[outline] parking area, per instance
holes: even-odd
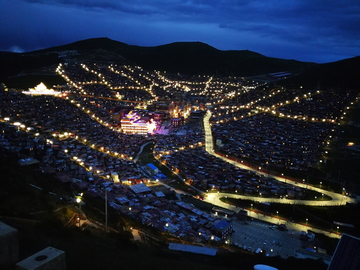
[[[267,256],[274,256],[279,255],[283,258],[287,258],[289,256],[294,256],[296,249],[301,247],[300,231],[290,226],[287,231],[281,231],[275,228],[270,228],[271,224],[255,220],[246,223],[241,221],[233,221],[233,228],[234,232],[231,237],[230,242],[238,246],[251,252],[255,252],[261,248]]]

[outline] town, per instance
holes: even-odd
[[[140,223],[190,243],[220,243],[241,247],[251,252],[258,252],[273,242],[273,247],[265,252],[267,256],[293,256],[302,243],[298,238],[292,243],[283,245],[276,240],[278,231],[268,230],[269,226],[283,222],[299,236],[305,234],[306,241],[313,239],[313,233],[308,231],[308,220],[302,224],[288,224],[288,220],[266,215],[254,210],[253,205],[241,208],[222,202],[219,198],[232,196],[259,202],[293,202],[310,205],[344,205],[355,202],[351,192],[344,187],[338,192],[325,189],[321,182],[315,185],[307,178],[313,168],[317,168],[327,161],[328,148],[337,143],[337,128],[343,124],[347,111],[358,104],[359,98],[357,91],[322,91],[318,89],[287,89],[279,85],[270,88],[268,83],[232,77],[193,76],[155,71],[147,71],[138,66],[90,63],[62,63],[55,68],[57,72],[68,84],[48,87],[41,84],[29,90],[9,89],[3,84],[0,94],[0,124],[1,128],[0,143],[2,151],[19,152],[19,163],[24,166],[36,166],[42,173],[53,173],[60,182],[71,185],[75,194],[83,194],[77,203],[81,211],[82,200],[88,196],[105,199],[110,207]],[[243,244],[243,225],[248,222],[267,230],[266,234],[248,245]],[[199,210],[187,197],[215,204],[210,211]],[[80,213],[78,221],[79,225],[97,225],[86,220],[86,213]],[[146,151],[152,155],[156,164],[142,159],[142,154]],[[333,231],[324,234],[339,238],[340,234]],[[301,173],[301,179],[283,175]],[[318,233],[321,229],[311,228]]]

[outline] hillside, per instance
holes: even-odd
[[[105,38],[97,38],[84,40],[61,46],[25,53],[8,53],[4,52],[0,53],[0,79],[3,79],[36,69],[53,65],[66,61],[96,61],[121,63],[125,62],[138,65],[150,70],[165,70],[172,73],[201,74],[205,74],[227,76],[247,76],[282,71],[291,71],[303,69],[316,64],[267,57],[257,53],[246,50],[238,51],[222,51],[200,42],[178,42],[170,44],[153,47],[144,47],[128,45],[124,43]]]
[[[170,73],[199,74],[222,76],[242,76],[246,77],[284,71],[292,72],[300,75],[289,78],[278,83],[291,87],[297,87],[301,85],[308,88],[360,88],[360,56],[335,62],[319,64],[274,58],[265,56],[248,50],[222,51],[201,42],[179,42],[153,47],[145,47],[130,45],[107,38],[92,38],[64,45],[26,53],[20,53],[0,52],[0,81],[13,85],[17,87],[25,83],[19,83],[21,76],[29,73],[36,74],[56,75],[53,68],[60,62],[84,62],[88,61],[138,65],[148,70],[162,70]],[[41,79],[57,82],[57,80],[47,77]],[[19,82],[14,84],[15,80]]]
[[[290,78],[278,83],[294,87],[304,86],[306,88],[314,89],[318,88],[326,90],[327,89],[360,89],[360,56],[356,57],[352,58],[330,63],[315,65],[307,69],[301,74],[295,77]]]
[[[172,73],[201,74],[216,74],[224,76],[247,76],[287,70],[299,70],[314,65],[313,63],[308,63],[291,60],[287,60],[268,57],[262,55],[248,50],[232,51],[222,51],[200,42],[177,42],[165,45],[150,47],[142,47],[129,45],[106,38],[98,38],[79,41],[66,45],[47,49],[43,51],[47,53],[62,50],[76,50],[91,53],[100,49],[107,51],[122,57],[127,61],[150,70],[165,70]]]
[[[16,155],[0,149],[0,168],[2,172],[0,195],[0,221],[17,229],[19,233],[19,259],[22,260],[49,246],[62,250],[66,253],[66,269],[151,269],[164,270],[170,268],[174,270],[187,269],[205,270],[238,269],[241,261],[241,270],[253,269],[254,265],[259,263],[273,265],[281,269],[290,269],[294,270],[307,268],[323,270],[327,267],[322,261],[309,259],[297,259],[293,256],[283,260],[280,256],[267,257],[241,251],[232,246],[230,253],[227,249],[222,249],[215,257],[210,256],[172,251],[167,248],[167,240],[160,234],[155,234],[156,238],[147,238],[146,243],[140,242],[131,242],[132,238],[127,231],[105,233],[91,227],[81,230],[74,226],[63,226],[76,211],[73,200],[60,200],[57,196],[47,193],[50,191],[64,198],[71,197],[72,193],[69,186],[64,185],[51,174],[45,174],[33,168],[18,165]],[[97,201],[89,196],[85,196],[83,210],[89,218],[102,222],[104,217],[96,208],[103,205],[103,201]],[[109,227],[119,230],[127,225],[126,217],[117,214],[109,208]],[[30,184],[42,187],[41,191],[28,185]],[[154,234],[149,230],[150,235]]]

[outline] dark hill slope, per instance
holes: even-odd
[[[257,53],[245,50],[241,51],[220,51],[208,45],[198,42],[180,42],[161,46],[148,48],[142,48],[141,54],[133,55],[131,59],[138,63],[145,68],[150,69],[165,70],[172,73],[200,74],[230,76],[249,76],[287,70],[297,70],[313,65],[310,63],[305,63],[292,60],[286,60],[267,57]]]
[[[41,54],[23,53],[12,53],[0,52],[0,80],[3,80],[11,76],[14,76],[19,74],[28,72],[58,64],[61,60],[56,53]]]
[[[122,57],[129,62],[143,67],[149,70],[157,70],[166,71],[172,73],[199,74],[211,74],[239,76],[248,76],[280,71],[297,71],[315,64],[291,60],[287,60],[267,57],[257,53],[246,50],[238,51],[222,51],[201,42],[177,42],[165,45],[150,47],[144,47],[129,45],[106,38],[94,38],[80,41],[65,45],[42,50],[37,52],[49,52],[69,50],[77,50],[90,54],[100,50],[115,54]]]
[[[292,86],[296,87],[301,85],[307,88],[312,88],[314,89],[318,87],[322,89],[360,89],[360,56],[356,57],[334,62],[323,64],[315,65],[306,70],[301,74],[295,77],[290,78],[280,83],[288,86]]]
[[[102,49],[111,52],[121,52],[122,48],[133,47],[137,47],[135,46],[127,45],[127,44],[117,41],[112,40],[108,38],[90,38],[92,39],[87,39],[59,46],[49,48],[35,51],[32,53],[44,53],[56,51],[74,50],[87,51]]]
[[[116,62],[123,63],[125,59],[127,62],[141,66],[149,70],[160,70],[173,73],[200,74],[210,74],[240,76],[248,76],[268,73],[272,72],[301,70],[316,64],[267,57],[257,53],[246,50],[240,51],[221,51],[201,42],[180,42],[154,47],[144,47],[129,45],[106,38],[95,38],[80,41],[65,45],[27,53],[7,55],[0,54],[1,61],[0,62],[0,78],[16,75],[21,72],[42,67],[56,64],[62,61],[84,61],[89,60],[93,61]],[[75,51],[76,53],[65,58],[58,57],[65,51]]]

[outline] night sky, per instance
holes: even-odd
[[[180,41],[201,41],[221,50],[251,50],[266,56],[321,63],[335,61],[360,55],[360,0],[354,0],[191,0],[79,0],[0,0],[0,51],[24,52],[61,45],[88,38],[106,37],[132,45],[155,46]]]

